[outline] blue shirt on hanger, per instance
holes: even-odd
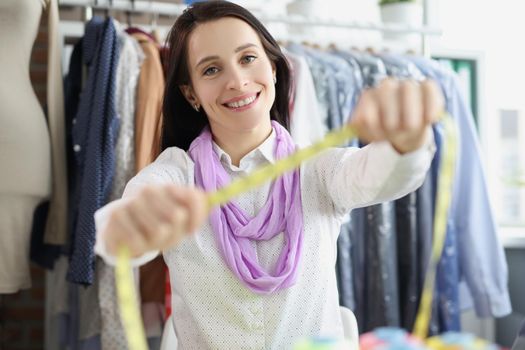
[[[446,70],[436,62],[418,56],[406,56],[422,71],[440,85],[445,95],[447,111],[454,117],[459,131],[459,146],[451,207],[447,225],[447,237],[449,232],[453,232],[457,240],[459,264],[459,272],[462,283],[466,283],[472,297],[477,315],[481,317],[500,317],[512,312],[508,290],[508,272],[503,248],[497,234],[496,224],[490,201],[484,170],[481,160],[481,151],[473,121],[473,117],[466,100],[462,95],[459,83],[453,72]]]

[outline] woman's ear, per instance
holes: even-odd
[[[189,85],[180,85],[179,88],[181,92],[190,105],[197,111],[199,111],[200,107],[200,105],[192,87]]]
[[[181,92],[188,102],[188,103],[193,104],[197,101],[193,89],[190,85],[180,85],[179,88]]]

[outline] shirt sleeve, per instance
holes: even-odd
[[[192,162],[183,150],[179,149],[168,149],[152,164],[146,167],[128,182],[124,191],[122,198],[109,203],[95,212],[94,216],[96,229],[96,241],[94,249],[96,254],[103,258],[106,263],[112,266],[116,265],[116,257],[108,252],[104,239],[104,235],[111,233],[105,230],[110,214],[129,201],[133,200],[139,191],[146,186],[153,185],[169,184],[188,185],[188,175],[192,167]],[[159,253],[159,251],[150,251],[141,256],[131,259],[130,263],[132,267],[138,267],[154,259]]]
[[[436,148],[430,126],[426,133],[426,139],[423,145],[417,150],[403,154],[399,154],[388,141],[372,143],[362,148],[351,147],[331,149],[313,160],[313,166],[319,178],[319,182],[333,202],[337,212],[342,215],[346,214],[352,209],[371,205],[386,201],[395,200],[417,189],[423,182],[432,160]]]

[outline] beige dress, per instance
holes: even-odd
[[[60,175],[61,187],[65,196],[65,173],[63,131],[63,105],[56,102],[62,99],[60,65],[50,63],[48,67],[48,80],[51,73],[58,77],[59,84],[55,81],[51,87],[59,86],[56,91],[49,91],[50,81],[48,85],[49,127],[42,109],[32,87],[29,75],[29,66],[32,47],[36,37],[43,8],[47,4],[38,0],[1,0],[0,5],[0,100],[0,288],[0,293],[13,293],[30,286],[29,259],[29,243],[34,209],[39,203],[50,196],[57,180],[53,173]],[[60,210],[61,221],[59,226],[65,228],[65,211]],[[58,18],[55,0],[50,3],[54,8],[54,15]],[[55,172],[54,161],[62,171]],[[56,217],[49,221],[56,227]],[[56,38],[48,44],[57,45]],[[62,134],[53,139],[57,132]],[[57,57],[56,51],[50,57]]]

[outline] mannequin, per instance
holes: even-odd
[[[60,52],[57,37],[58,10],[56,0],[3,0],[0,4],[0,40],[2,53],[0,57],[0,145],[0,162],[2,170],[0,174],[0,294],[13,293],[31,286],[29,267],[29,244],[33,213],[37,205],[45,199],[51,198],[49,214],[46,227],[46,238],[61,235],[65,241],[66,215],[67,204],[65,200],[67,192],[65,165],[63,101],[62,80],[60,70]],[[29,66],[32,47],[38,32],[40,17],[47,13],[49,26],[47,88],[48,122],[33,90],[29,76]]]

